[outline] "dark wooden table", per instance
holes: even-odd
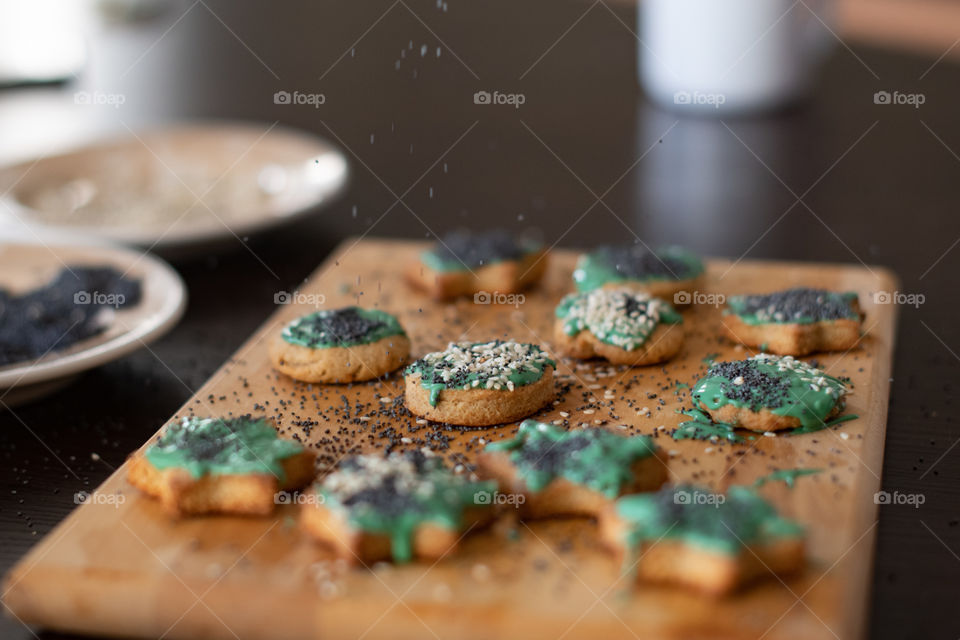
[[[64,140],[189,118],[242,118],[301,127],[339,141],[352,160],[352,182],[346,196],[314,217],[242,243],[233,241],[224,252],[175,261],[190,289],[190,307],[180,326],[153,347],[91,372],[54,397],[0,415],[0,569],[6,570],[73,508],[73,493],[96,486],[191,394],[273,310],[274,292],[293,289],[341,239],[361,233],[425,239],[459,226],[537,228],[549,244],[588,246],[605,241],[679,242],[710,255],[882,264],[898,272],[902,293],[924,295],[923,305],[901,307],[883,481],[886,491],[924,494],[922,506],[881,505],[871,612],[871,638],[956,638],[960,579],[960,427],[954,419],[960,348],[956,287],[960,234],[960,68],[949,62],[838,42],[808,103],[774,116],[727,120],[683,118],[647,105],[636,82],[634,9],[573,1],[469,2],[450,0],[446,11],[432,0],[243,3],[189,0],[151,22],[111,27],[92,43],[90,70],[66,86],[0,91],[0,136],[5,156],[52,147]],[[74,106],[73,93],[80,90],[124,94],[123,106]],[[882,90],[924,94],[922,107],[874,104],[874,92]],[[480,90],[524,94],[521,107],[474,104],[473,94]],[[323,106],[274,104],[274,92],[324,93]],[[34,633],[10,618],[0,622],[2,638],[30,638]]]

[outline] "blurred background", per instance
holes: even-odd
[[[0,569],[5,570],[72,508],[72,493],[95,486],[189,397],[273,310],[277,291],[293,291],[344,238],[367,235],[427,239],[461,227],[538,230],[547,245],[585,247],[639,237],[650,244],[679,243],[707,255],[885,265],[897,272],[904,292],[925,294],[925,303],[901,309],[883,487],[926,492],[923,513],[882,509],[869,637],[956,637],[960,524],[960,432],[952,414],[960,349],[954,278],[960,265],[960,119],[960,3],[942,0],[714,1],[623,0],[411,0],[242,2],[235,0],[0,0],[0,239],[108,237],[170,260],[187,285],[190,303],[181,323],[154,346],[90,372],[53,398],[0,414],[2,476]],[[31,637],[17,622],[4,621],[2,637]]]

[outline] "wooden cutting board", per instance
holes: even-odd
[[[457,552],[436,563],[347,569],[299,532],[296,505],[282,505],[273,518],[205,517],[174,521],[129,485],[122,467],[6,576],[3,601],[22,620],[55,629],[136,637],[195,638],[423,638],[427,637],[624,638],[855,638],[863,635],[875,531],[895,325],[895,306],[875,303],[873,292],[896,290],[896,279],[884,269],[842,265],[710,260],[703,293],[753,293],[800,285],[858,291],[866,314],[864,340],[852,351],[815,357],[831,375],[851,377],[856,387],[846,409],[860,418],[805,436],[757,437],[743,445],[672,439],[668,434],[682,418],[674,411],[689,406],[688,391],[680,383],[693,384],[711,360],[740,359],[750,354],[720,337],[721,310],[706,303],[685,310],[687,341],[680,355],[666,366],[631,369],[566,361],[558,363],[558,402],[537,417],[652,434],[669,454],[674,481],[694,482],[722,490],[784,468],[820,468],[822,473],[800,478],[792,490],[779,481],[764,485],[762,493],[809,528],[809,568],[784,582],[773,577],[734,596],[716,600],[674,588],[649,586],[634,589],[599,545],[594,524],[585,519],[517,523],[508,518],[465,538]],[[574,252],[554,251],[544,284],[513,304],[435,303],[408,289],[397,268],[424,248],[420,243],[368,239],[347,241],[243,346],[178,412],[217,415],[252,413],[272,417],[285,435],[302,437],[318,449],[321,463],[330,466],[349,452],[430,446],[458,462],[470,463],[481,439],[495,440],[511,433],[516,425],[462,432],[420,423],[402,414],[402,377],[352,386],[306,386],[272,372],[266,342],[287,321],[311,310],[320,299],[326,308],[356,303],[396,313],[412,338],[414,357],[444,347],[449,340],[510,338],[550,345],[553,307],[571,287]]]

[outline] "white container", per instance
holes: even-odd
[[[807,90],[832,36],[826,25],[823,0],[651,0],[640,0],[638,15],[640,39],[638,49],[641,84],[653,100],[672,109],[718,115],[775,108],[800,98]]]

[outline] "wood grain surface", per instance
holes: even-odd
[[[486,530],[465,536],[458,551],[434,564],[346,569],[299,532],[296,505],[282,505],[272,518],[208,517],[174,521],[127,483],[123,467],[20,562],[6,578],[4,603],[22,620],[57,629],[124,636],[181,638],[436,637],[854,638],[862,635],[877,514],[874,493],[879,490],[896,306],[874,303],[873,292],[895,290],[895,278],[883,269],[857,266],[710,260],[703,294],[762,292],[800,284],[858,291],[867,314],[864,340],[848,353],[818,355],[815,359],[832,375],[850,376],[856,388],[846,410],[861,417],[820,432],[796,436],[761,437],[740,445],[674,440],[666,434],[682,419],[674,410],[690,406],[687,391],[676,383],[692,383],[707,366],[705,359],[737,359],[750,354],[720,337],[720,310],[706,303],[685,310],[687,341],[678,358],[663,367],[627,369],[596,363],[559,362],[557,402],[537,417],[652,434],[669,454],[672,480],[694,482],[718,489],[749,482],[779,468],[814,467],[824,471],[798,480],[795,489],[769,482],[761,491],[785,513],[809,527],[809,569],[785,581],[773,578],[728,598],[711,599],[677,589],[653,586],[632,587],[599,544],[589,519],[518,523],[505,519]],[[402,409],[402,377],[351,386],[306,386],[273,373],[267,357],[267,341],[283,324],[321,301],[328,308],[356,302],[396,313],[412,338],[414,358],[444,346],[449,340],[509,337],[550,345],[553,306],[570,288],[575,253],[554,251],[544,285],[510,305],[431,302],[405,287],[398,267],[424,247],[416,242],[348,240],[248,341],[177,414],[230,415],[250,412],[274,418],[283,434],[312,442],[326,468],[353,452],[429,445],[458,462],[469,463],[483,439],[494,440],[511,434],[516,424],[463,432],[417,422]]]

